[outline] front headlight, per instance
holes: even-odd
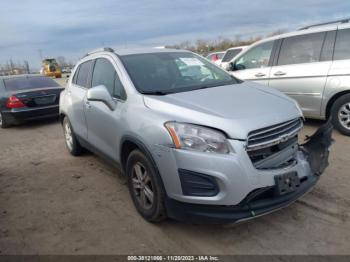
[[[225,136],[222,132],[212,129],[196,125],[183,123],[173,122],[168,122],[164,124],[173,140],[176,149],[181,149],[192,150],[204,152],[211,152],[215,153],[228,154],[230,150],[229,144]]]

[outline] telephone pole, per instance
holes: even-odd
[[[42,49],[38,49],[39,57],[40,57],[40,61],[42,61],[43,60]]]

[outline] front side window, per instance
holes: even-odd
[[[88,80],[91,68],[92,62],[93,61],[89,61],[82,63],[79,67],[78,76],[77,74],[76,84],[82,87],[88,87]]]
[[[270,59],[274,41],[272,41],[270,42],[263,43],[254,47],[239,58],[235,64],[235,69],[237,70],[248,69],[263,68],[268,66],[269,64]]]
[[[282,41],[281,48],[278,60],[278,65],[284,65],[306,63],[311,63],[320,61],[320,56],[323,43],[325,36],[325,32],[320,33],[316,33],[291,37],[287,38]]]
[[[338,30],[337,35],[334,53],[334,60],[339,60],[350,59],[350,29],[345,29],[341,30]]]
[[[231,49],[226,52],[222,59],[222,62],[228,62],[230,61],[242,51],[242,49],[240,48],[236,48],[238,49]]]
[[[103,58],[100,58],[96,60],[96,61],[92,78],[92,87],[94,87],[100,85],[104,85],[107,89],[111,95],[111,96],[119,98],[124,98],[124,90],[122,84],[114,67],[107,59]]]
[[[121,56],[122,61],[137,90],[141,93],[146,94],[164,94],[182,92],[211,87],[238,83],[240,82],[223,70],[218,68],[205,59],[189,52],[160,52],[158,53],[134,54]]]
[[[72,81],[73,84],[77,84],[77,78],[79,71],[80,67],[79,65],[75,71]]]

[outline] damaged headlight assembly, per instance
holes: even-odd
[[[229,154],[232,150],[227,140],[225,135],[221,132],[217,130],[210,128],[192,124],[175,122],[166,122],[165,125],[172,139],[176,149],[180,149],[197,151],[204,152],[223,154]]]

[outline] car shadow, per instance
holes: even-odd
[[[59,123],[59,117],[52,117],[54,118],[50,118],[40,119],[28,121],[14,125],[8,128],[9,130],[14,129],[30,129],[39,127],[45,125],[55,125]]]

